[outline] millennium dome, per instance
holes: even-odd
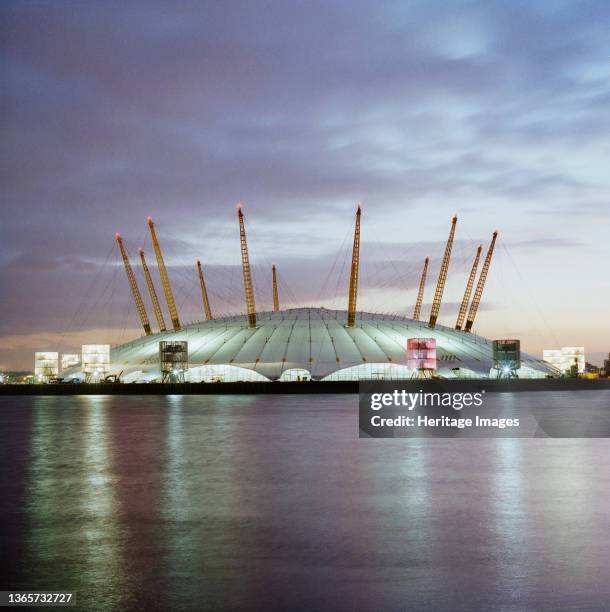
[[[198,382],[410,379],[422,372],[408,358],[408,343],[428,342],[435,348],[433,375],[448,378],[486,378],[498,373],[492,342],[472,332],[490,266],[498,231],[494,232],[477,279],[482,246],[478,245],[455,326],[448,327],[438,323],[458,216],[453,217],[449,236],[440,268],[428,319],[425,323],[421,318],[429,258],[425,258],[412,318],[358,311],[357,305],[360,247],[361,207],[357,208],[346,310],[332,310],[321,307],[281,309],[276,276],[276,266],[272,266],[273,311],[257,312],[243,214],[239,205],[238,212],[246,312],[242,315],[214,316],[210,305],[201,262],[197,263],[205,320],[182,325],[152,219],[148,219],[158,272],[171,324],[171,332],[166,325],[159,298],[142,249],[139,254],[159,332],[154,333],[121,234],[116,236],[134,301],[145,336],[111,349],[109,359],[96,373],[118,377],[125,382],[147,382],[167,379],[173,375],[190,382]],[[521,378],[538,378],[557,375],[551,365],[520,352],[514,361],[513,374]],[[87,378],[84,351],[82,363],[63,372],[64,377]],[[165,351],[168,343],[181,352],[180,368],[175,370]]]
[[[355,327],[346,327],[347,312],[322,308],[299,308],[275,312],[257,313],[257,327],[248,327],[246,314],[188,324],[177,332],[160,333],[142,337],[111,350],[111,373],[121,373],[124,382],[151,381],[161,378],[159,363],[159,341],[188,341],[188,368],[184,379],[191,382],[242,381],[258,381],[402,379],[414,377],[415,372],[406,365],[406,345],[409,338],[435,338],[437,347],[437,375],[448,378],[488,378],[493,367],[491,342],[481,336],[438,325],[432,330],[423,322],[402,317],[362,312],[357,313]],[[552,374],[552,368],[546,363],[522,353],[521,378],[543,377]]]

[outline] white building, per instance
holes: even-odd
[[[58,352],[51,352],[48,351],[44,352],[35,352],[35,377],[37,381],[42,381],[46,382],[50,379],[58,376],[59,366],[59,356]]]
[[[61,370],[62,372],[67,369],[80,363],[80,356],[77,354],[62,354],[61,359]]]
[[[576,365],[578,374],[585,372],[585,354],[584,347],[563,347],[559,349],[543,349],[543,360],[555,367],[563,373],[569,373],[572,366]]]
[[[491,341],[478,335],[439,325],[432,329],[424,322],[397,316],[358,312],[354,328],[346,327],[347,311],[320,308],[297,308],[276,312],[258,312],[256,328],[250,328],[245,315],[228,316],[184,325],[180,331],[147,335],[112,349],[111,356],[105,355],[104,366],[107,374],[122,374],[123,382],[161,380],[159,341],[188,341],[189,367],[184,377],[189,382],[293,380],[375,380],[410,379],[415,373],[408,363],[407,340],[414,338],[432,338],[436,342],[437,375],[448,378],[488,378],[494,367]],[[542,378],[559,374],[556,370],[543,361],[523,353],[519,378]],[[83,351],[83,363],[71,369],[66,375],[85,379],[92,370]]]
[[[82,345],[82,351],[81,368],[87,380],[95,381],[104,378],[110,370],[110,345],[106,344],[104,345]]]

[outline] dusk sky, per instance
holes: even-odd
[[[259,310],[271,307],[271,261],[279,267],[281,305],[320,305],[346,309],[348,263],[356,202],[364,202],[359,309],[411,315],[424,256],[432,258],[424,312],[427,316],[452,215],[459,214],[454,252],[439,323],[453,325],[477,244],[487,245],[495,228],[501,233],[475,328],[484,337],[520,337],[525,350],[539,357],[543,348],[584,345],[588,361],[599,363],[610,346],[610,1],[486,2],[295,2],[21,2],[0,4],[2,125],[0,141],[2,215],[0,229],[0,368],[33,369],[34,350],[79,351],[81,342],[123,342],[142,333],[113,237],[121,231],[144,291],[136,249],[142,245],[155,267],[145,217],[154,217],[183,322],[203,318],[194,260],[203,260],[215,314],[244,311],[235,202],[243,202]]]

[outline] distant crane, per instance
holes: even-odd
[[[435,293],[428,326],[431,328],[435,327],[438,317],[442,300],[443,293],[448,271],[457,220],[458,220],[457,215],[453,217],[450,232],[440,270]]]
[[[197,260],[197,266],[199,279],[201,288],[202,298],[204,309],[205,316],[206,320],[212,320],[213,318],[205,282],[202,268],[200,260]]]
[[[152,218],[148,216],[148,224],[150,229],[153,246],[157,261],[159,273],[167,303],[170,316],[174,331],[179,331],[181,327],[177,310],[173,294],[161,250],[156,236],[155,227]]]
[[[240,203],[238,206],[238,218],[240,234],[241,251],[244,286],[247,311],[248,326],[255,329],[257,320],[251,270],[249,259],[243,213]]]
[[[482,246],[479,244],[467,283],[465,291],[460,308],[455,328],[456,330],[460,330],[463,326],[474,283],[479,262]]]
[[[358,204],[356,215],[356,220],[354,234],[352,258],[348,301],[347,327],[354,327],[355,323],[357,299],[359,269],[360,247],[360,234],[361,212],[361,205]]]
[[[130,286],[140,320],[146,335],[152,334],[149,320],[144,305],[133,271],[120,234],[116,233],[115,237],[119,247]]]
[[[280,308],[279,303],[279,299],[277,279],[276,268],[275,264],[272,264],[272,277],[273,299],[273,312],[279,312]]]
[[[166,332],[166,327],[163,315],[158,298],[150,272],[145,259],[144,250],[140,247],[139,252],[142,266],[153,308],[159,329],[160,332]]]
[[[427,273],[428,269],[429,259],[427,256],[425,259],[421,277],[419,287],[416,303],[413,315],[413,320],[418,321],[420,318],[424,294]]]
[[[464,330],[470,333],[474,322],[481,299],[489,269],[494,249],[498,231],[494,231],[491,242],[488,250],[485,259],[478,281],[472,303],[471,303],[467,318],[466,324]]]

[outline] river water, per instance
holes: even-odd
[[[331,396],[5,397],[0,399],[0,528],[3,589],[75,591],[79,608],[102,610],[258,609],[347,610],[609,610],[610,604],[610,439],[358,439],[358,396]],[[522,393],[519,401],[538,402],[541,394]],[[575,394],[575,409],[587,394]]]

